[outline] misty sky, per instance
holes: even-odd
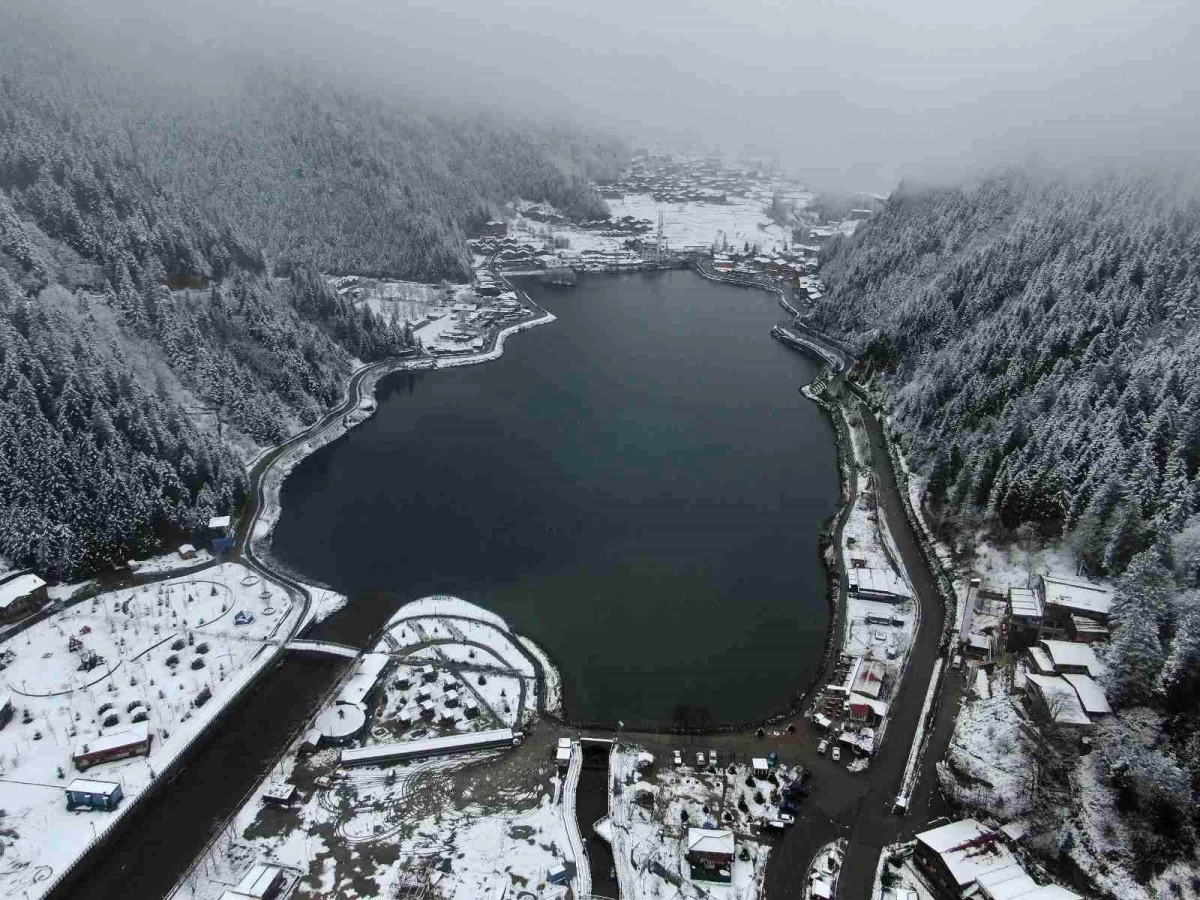
[[[502,101],[518,108],[620,128],[628,136],[766,153],[821,184],[888,190],[901,176],[953,176],[973,167],[1036,155],[1070,166],[1089,159],[1193,157],[1200,144],[1200,3],[1162,0],[1002,0],[861,0],[855,3],[749,0],[612,0],[543,2],[342,0],[218,0],[202,3],[163,3],[148,11],[131,0],[62,0],[79,14],[139,34],[148,17],[197,43],[215,42],[314,64],[424,95]]]

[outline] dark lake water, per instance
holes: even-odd
[[[380,385],[376,416],[301,463],[286,481],[272,552],[289,567],[347,593],[352,602],[325,627],[339,638],[361,643],[404,601],[435,593],[455,594],[495,611],[547,648],[562,669],[568,715],[575,720],[648,725],[670,723],[680,705],[706,710],[708,724],[747,721],[779,707],[810,678],[819,662],[828,616],[817,543],[820,527],[837,510],[838,480],[832,428],[797,388],[814,376],[816,365],[771,339],[768,328],[781,317],[773,295],[715,283],[681,272],[587,278],[571,289],[524,285],[559,321],[510,338],[502,359],[478,366],[394,375]]]

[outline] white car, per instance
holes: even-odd
[[[697,766],[702,767],[705,765],[705,756],[703,752],[696,752],[696,762]]]
[[[683,766],[683,761],[682,752],[679,750],[675,750],[674,753],[674,758],[673,758],[675,766]]]
[[[714,767],[718,765],[718,756],[716,750],[710,750],[708,757],[709,765],[714,766]]]
[[[840,761],[841,755],[840,746],[834,746],[831,753],[831,757],[835,762]]]
[[[829,745],[829,741],[826,739],[822,739],[819,743],[817,747],[817,752],[823,755],[827,752]]]
[[[777,818],[787,826],[791,826],[795,824],[795,818],[790,814],[780,811]]]

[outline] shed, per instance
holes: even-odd
[[[752,758],[752,769],[755,776],[761,778],[766,778],[769,774],[769,766],[766,758]]]
[[[566,867],[562,865],[558,865],[549,869],[547,873],[547,881],[552,884],[561,885],[566,884],[569,879]]]
[[[9,622],[23,617],[35,611],[48,600],[46,583],[41,577],[31,571],[15,571],[0,577],[0,622]]]
[[[436,671],[432,665],[426,665],[420,669],[421,679],[424,682],[433,682],[436,678]]]
[[[67,810],[73,810],[80,808],[111,810],[117,806],[122,798],[122,791],[120,783],[76,778],[65,787]]]
[[[464,705],[464,714],[466,718],[473,718],[479,714],[479,704],[474,700],[468,700]]]
[[[267,784],[262,795],[262,802],[277,805],[288,805],[296,796],[297,790],[294,785],[286,781],[272,781]]]
[[[194,558],[196,554],[196,548],[191,543],[185,543],[179,547],[177,552],[180,558],[185,560],[189,560]]]
[[[284,874],[281,867],[258,862],[254,864],[233,890],[237,894],[257,900],[270,900],[278,894],[284,883]]]
[[[693,879],[730,883],[735,847],[735,840],[733,832],[727,829],[711,829],[689,827],[687,833],[687,847],[686,856]]]
[[[443,699],[445,707],[456,707],[459,703],[459,696],[456,690],[448,690]]]
[[[564,768],[569,766],[572,758],[572,749],[569,747],[560,747],[556,748],[555,760],[557,765]]]

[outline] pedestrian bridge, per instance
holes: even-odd
[[[358,658],[362,653],[360,649],[346,645],[331,642],[297,639],[286,643],[284,648],[290,651],[352,659]]]

